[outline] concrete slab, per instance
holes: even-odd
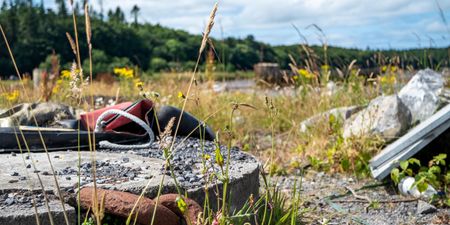
[[[48,161],[48,156],[53,164],[56,177],[64,196],[74,196],[80,180],[81,186],[93,186],[92,165],[94,155],[90,152],[61,151],[57,152],[44,153],[18,154],[0,154],[0,212],[0,221],[4,221],[8,218],[19,221],[29,221],[36,220],[33,212],[34,208],[30,207],[32,198],[11,201],[11,195],[27,192],[42,193],[42,188],[46,191],[54,204],[60,203],[54,177]],[[124,152],[108,150],[97,151],[95,154],[97,187],[122,191],[139,194],[145,190],[145,196],[155,198],[163,175],[165,177],[162,193],[176,193],[176,188],[173,179],[168,172],[164,170],[164,158],[159,143],[154,143],[150,149],[140,149]],[[201,142],[197,139],[188,139],[183,141],[179,139],[176,143],[171,162],[174,168],[177,181],[190,198],[202,205],[205,199],[205,186],[208,190],[210,203],[213,208],[217,205],[215,192],[217,188],[222,191],[222,182],[214,174],[220,174],[221,170],[215,161],[215,144],[211,142]],[[239,209],[251,195],[257,196],[259,191],[259,162],[252,156],[241,151],[236,148],[232,148],[230,158],[230,178],[229,193],[231,210]],[[227,148],[221,147],[222,157],[227,158]],[[18,211],[16,207],[28,207],[26,211]],[[205,156],[209,156],[207,160],[201,161]],[[44,187],[40,185],[39,178],[41,179]],[[56,214],[59,208],[54,208]],[[74,209],[68,206],[69,210]],[[36,165],[35,169],[32,162]]]

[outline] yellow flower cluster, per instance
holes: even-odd
[[[8,101],[11,102],[16,102],[14,101],[18,100],[19,96],[19,92],[18,90],[14,90],[14,91],[7,93],[3,93],[2,96],[3,97]]]
[[[129,69],[129,68],[124,67],[122,68],[114,68],[114,74],[116,74],[120,77],[126,79],[132,79],[134,75],[134,71],[133,69]]]
[[[71,78],[71,71],[69,70],[62,70],[60,74],[60,78],[66,80],[72,79]],[[79,68],[78,70],[77,68],[75,71],[75,74],[79,74],[80,72]]]
[[[310,79],[314,78],[315,76],[315,74],[305,69],[300,69],[297,71],[299,75],[305,78]]]
[[[394,74],[392,75],[390,75],[382,76],[380,80],[381,84],[389,84],[391,85],[395,83],[396,82],[396,78]]]
[[[386,66],[383,66],[382,68],[382,72],[385,73],[385,72],[389,72],[388,70],[389,68],[390,72],[396,72],[398,68],[395,66],[388,66],[390,67]]]

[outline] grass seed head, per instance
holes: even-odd
[[[91,42],[91,36],[92,38],[91,26],[89,14],[89,9],[88,4],[85,4],[85,19],[86,31],[87,41],[90,46]]]
[[[214,25],[214,21],[218,6],[218,3],[215,3],[215,4],[212,11],[211,11],[207,25],[203,33],[203,37],[200,49],[199,48],[199,53],[202,53],[204,50],[208,41],[208,38],[211,31]]]

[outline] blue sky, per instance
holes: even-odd
[[[322,29],[326,36],[327,44],[337,46],[363,48],[369,47],[373,49],[429,47],[445,47],[450,45],[450,0],[437,0],[443,12],[448,25],[444,23],[441,17],[435,0],[252,0],[221,0],[219,4],[219,8],[215,26],[212,35],[218,38],[223,36],[244,37],[252,33],[256,39],[275,45],[300,43],[300,39],[292,25],[294,24],[307,39],[309,43],[316,44],[320,43],[320,38],[315,28],[306,28],[311,24],[316,24]],[[120,0],[102,0],[104,11],[120,6],[127,15],[127,19],[131,20],[130,11],[133,5],[137,4],[141,9],[139,16],[141,22],[159,23],[165,26],[189,31],[198,34],[202,32],[210,11],[215,2],[211,0]],[[100,0],[90,0],[89,2],[95,10],[100,10]],[[54,7],[54,0],[45,0],[45,7]]]

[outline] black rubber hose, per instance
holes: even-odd
[[[187,112],[183,112],[183,114],[180,125],[178,131],[177,136],[187,136],[193,131],[190,137],[199,138],[204,138],[205,140],[212,141],[215,139],[215,135],[211,128],[207,125],[202,123],[196,118],[192,115]],[[176,126],[178,123],[181,112],[181,109],[171,106],[162,106],[157,112],[156,114],[161,132],[163,131],[168,124],[171,118],[175,117],[175,121],[172,131],[171,135],[175,135]],[[159,135],[159,131],[154,118],[153,119],[149,119],[151,127],[155,134],[155,135]],[[149,116],[154,117],[154,113],[150,113]]]

